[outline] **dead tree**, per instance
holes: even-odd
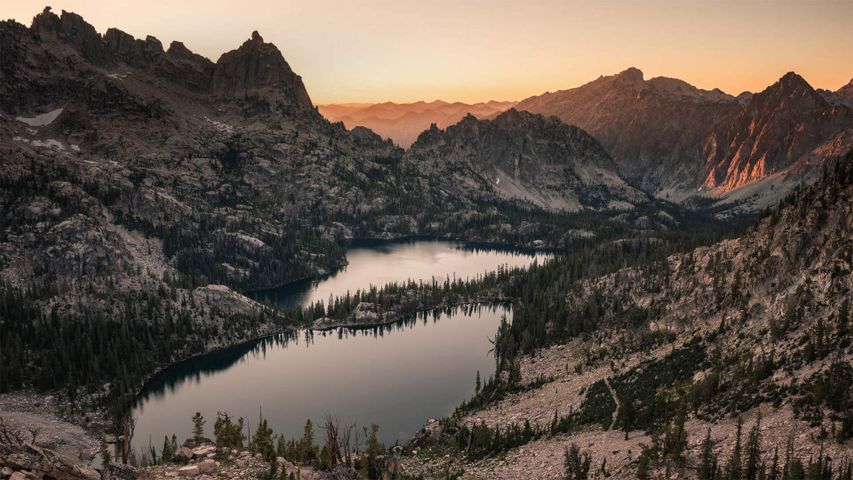
[[[341,463],[341,445],[339,437],[340,426],[339,425],[339,419],[330,415],[326,415],[324,419],[324,429],[326,433],[325,447],[328,455],[327,461],[330,469]]]
[[[123,464],[127,465],[131,450],[131,444],[135,429],[135,419],[129,415],[123,418],[120,425],[120,433],[119,440]]]
[[[351,424],[346,426],[342,433],[342,440],[344,451],[344,461],[347,466],[352,466],[352,458],[351,453],[352,453],[350,445],[351,443],[351,438],[353,430],[357,428],[355,424]]]
[[[0,415],[0,444],[19,445],[23,445],[24,441],[23,437],[20,431],[14,428]]]

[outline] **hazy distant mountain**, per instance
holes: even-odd
[[[579,87],[532,97],[519,102],[516,108],[554,116],[586,130],[601,142],[617,163],[622,174],[658,196],[679,200],[710,189],[719,196],[789,169],[808,155],[809,165],[820,164],[824,158],[842,153],[850,147],[853,128],[853,115],[843,99],[846,87],[831,95],[839,100],[831,103],[819,95],[798,75],[790,73],[760,94],[743,93],[735,98],[717,89],[711,91],[699,89],[680,80],[660,77],[644,80],[642,72],[632,67],[616,75],[603,77]],[[798,179],[814,170],[798,168]],[[789,190],[799,182],[791,181],[786,183]],[[759,197],[769,192],[754,191]],[[767,203],[756,201],[756,207]]]
[[[514,106],[516,102],[508,101],[493,101],[470,104],[458,102],[451,103],[438,100],[431,102],[396,103],[390,102],[374,104],[355,103],[318,105],[320,113],[331,121],[342,121],[347,128],[362,126],[369,128],[384,138],[389,138],[402,147],[407,148],[412,144],[420,133],[435,123],[440,129],[456,123],[469,113],[478,118],[492,117]]]

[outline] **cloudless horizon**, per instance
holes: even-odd
[[[140,39],[152,34],[166,45],[175,40],[214,61],[223,53],[237,48],[257,29],[267,42],[275,43],[295,72],[302,76],[314,104],[362,102],[465,101],[520,100],[533,95],[579,86],[603,75],[611,75],[633,66],[643,71],[646,79],[658,76],[676,77],[704,89],[719,88],[733,96],[743,91],[761,91],[788,71],[796,71],[814,87],[837,90],[853,76],[853,2],[847,0],[718,2],[655,0],[628,2],[605,0],[599,2],[474,0],[461,4],[448,0],[429,2],[373,0],[295,2],[268,0],[233,2],[224,0],[150,1],[110,0],[10,0],[0,7],[0,18],[11,18],[26,25],[49,3],[58,15],[63,9],[80,14],[101,33],[113,26]]]

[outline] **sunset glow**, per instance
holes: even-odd
[[[848,82],[853,72],[853,1],[710,2],[706,1],[601,1],[597,2],[480,0],[461,2],[438,0],[428,2],[374,0],[301,2],[270,0],[239,2],[220,0],[199,1],[58,0],[49,2],[57,14],[62,9],[79,13],[101,32],[115,25],[137,37],[156,36],[166,45],[173,40],[183,41],[190,49],[214,60],[224,52],[239,46],[254,29],[280,48],[293,69],[302,76],[314,103],[433,100],[474,102],[492,99],[518,99],[548,91],[574,87],[603,75],[615,73],[633,65],[640,68],[647,76],[675,76],[702,88],[720,88],[731,94],[762,89],[790,70],[797,71],[817,88],[835,89]],[[44,6],[44,1],[14,0],[2,2],[0,17],[12,18],[27,25]]]

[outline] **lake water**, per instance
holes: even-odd
[[[488,340],[493,337],[503,316],[511,320],[511,307],[498,305],[460,308],[379,328],[284,335],[245,344],[176,365],[152,381],[139,398],[134,412],[137,422],[134,444],[138,448],[147,447],[149,439],[159,449],[165,435],[177,434],[180,440],[190,436],[192,414],[199,410],[207,420],[207,434],[211,437],[217,410],[246,418],[253,431],[261,413],[277,434],[284,433],[288,438],[299,436],[308,417],[317,425],[327,413],[339,417],[341,424],[380,425],[380,438],[388,444],[409,439],[428,419],[446,416],[464,399],[473,395],[477,371],[485,378],[495,370]],[[356,247],[347,250],[348,267],[318,282],[305,282],[258,294],[284,306],[305,305],[312,301],[394,281],[474,277],[502,266],[528,266],[536,256],[508,251],[474,250],[451,242],[421,241]],[[323,431],[316,431],[314,437],[319,439]]]

